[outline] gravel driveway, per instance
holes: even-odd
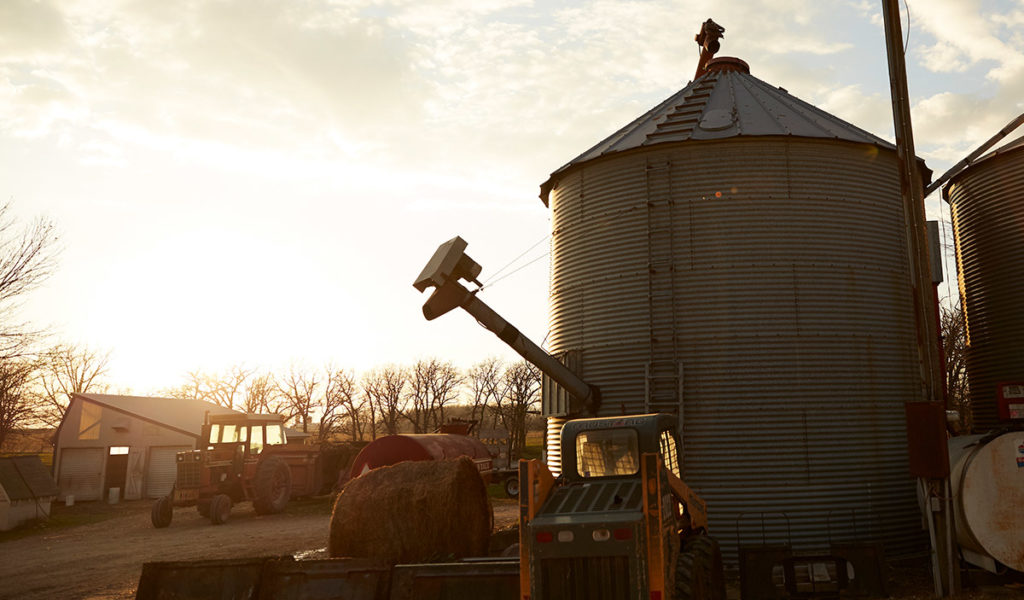
[[[143,563],[153,561],[190,560],[291,554],[312,558],[325,558],[330,518],[325,505],[312,511],[307,507],[274,515],[257,515],[248,503],[233,507],[229,522],[222,526],[213,526],[191,507],[175,508],[171,527],[156,530],[150,523],[150,501],[131,501],[109,509],[118,513],[116,517],[97,523],[53,531],[0,543],[0,599],[133,599]],[[510,501],[495,501],[495,526],[508,525],[516,520],[516,506]]]
[[[247,557],[289,554],[309,558],[325,558],[330,517],[326,505],[298,507],[276,515],[256,515],[248,503],[233,507],[229,523],[214,527],[191,507],[175,509],[173,523],[169,528],[157,530],[151,526],[149,501],[133,501],[109,508],[119,516],[96,523],[41,533],[0,543],[0,599],[86,599],[120,600],[133,598],[143,563],[153,561],[192,560]],[[920,569],[901,569],[889,573],[891,597],[903,600],[928,600],[932,597],[928,572]],[[1000,600],[1024,597],[1024,587],[996,584],[969,591],[964,596],[965,600]],[[518,511],[514,501],[494,501],[495,527],[500,528],[515,523]],[[738,598],[738,586],[732,581],[729,598]]]

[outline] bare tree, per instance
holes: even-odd
[[[104,392],[108,386],[102,382],[102,378],[108,374],[109,366],[110,352],[101,352],[87,347],[70,344],[59,344],[41,355],[36,363],[38,390],[40,404],[37,417],[49,427],[57,427],[62,421],[73,394],[94,391]]]
[[[251,378],[245,392],[242,408],[246,413],[276,413],[281,411],[283,403],[279,401],[278,385],[271,373],[265,373]]]
[[[244,404],[245,396],[244,389],[251,376],[255,373],[255,369],[235,365],[217,379],[216,384],[213,389],[213,396],[215,403],[233,409]]]
[[[254,373],[254,369],[236,365],[225,372],[220,374],[209,373],[198,370],[187,373],[188,383],[176,391],[180,396],[201,400],[231,409],[244,406],[245,402],[244,392],[245,384]]]
[[[409,378],[406,369],[393,365],[377,368],[365,374],[361,381],[361,386],[384,431],[391,435],[399,433],[399,425],[406,407],[406,396],[403,392]],[[375,430],[372,435],[375,439]]]
[[[328,414],[328,407],[335,406],[333,431],[344,434],[354,441],[363,441],[373,425],[373,416],[372,405],[365,396],[359,393],[359,387],[354,373],[346,370],[329,370],[329,381],[326,396],[324,415]]]
[[[436,365],[431,383],[431,394],[430,413],[433,420],[432,425],[435,430],[446,422],[445,407],[458,400],[462,386],[465,382],[465,377],[454,364],[449,361]]]
[[[223,374],[212,374],[197,370],[187,373],[187,383],[177,387],[163,390],[159,393],[168,397],[200,400],[248,413],[287,413],[286,403],[280,394],[280,387],[271,373],[257,374],[257,370],[235,365]]]
[[[510,365],[505,371],[502,378],[502,389],[496,405],[495,410],[503,426],[508,433],[507,452],[510,461],[519,459],[525,446],[527,413],[539,403],[538,393],[542,379],[538,369],[526,361],[520,361]]]
[[[946,382],[949,404],[959,412],[959,419],[962,430],[971,431],[972,421],[967,385],[966,354],[966,325],[962,309],[959,302],[951,306],[943,306],[941,310],[940,323],[945,364]]]
[[[504,369],[504,364],[502,360],[496,357],[490,357],[472,366],[467,373],[467,379],[472,402],[470,416],[470,420],[477,420],[482,424],[487,414],[489,406],[496,404],[501,388],[501,382]]]
[[[188,382],[175,387],[165,388],[158,390],[157,394],[162,397],[178,399],[201,399],[203,394],[203,389],[200,381],[191,378],[190,372]]]
[[[317,433],[317,442],[322,443],[331,439],[335,434],[339,433],[344,415],[343,402],[345,390],[341,388],[346,382],[345,373],[328,364],[325,368],[324,390],[319,408],[320,420]]]
[[[317,389],[320,384],[319,374],[301,371],[297,366],[292,366],[287,374],[280,379],[278,389],[287,405],[287,419],[301,423],[303,433],[309,433],[309,426],[315,411],[319,405],[316,398]]]
[[[414,433],[426,433],[425,423],[428,419],[429,386],[427,379],[428,375],[424,375],[422,361],[412,367],[409,379],[409,389],[406,396],[405,408],[401,416],[412,425]]]
[[[424,433],[436,429],[444,422],[445,406],[456,400],[463,377],[451,362],[442,362],[433,358],[418,361],[411,369],[408,398],[409,404],[404,416],[413,425],[415,433]]]
[[[57,252],[55,227],[49,220],[38,218],[22,231],[15,231],[15,221],[9,203],[0,205],[0,359],[9,359],[25,355],[30,344],[36,340],[40,333],[25,323],[18,323],[16,317],[19,301],[27,293],[39,286],[55,270]]]
[[[33,368],[32,364],[28,361],[11,359],[0,360],[0,448],[2,448],[9,434],[13,431],[29,424],[35,417],[36,402],[29,389]]]

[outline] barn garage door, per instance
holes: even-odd
[[[176,453],[192,449],[188,446],[168,446],[166,447],[151,447],[149,464],[147,474],[147,481],[146,490],[148,498],[158,498],[169,494],[176,478]]]
[[[102,484],[102,473],[104,457],[104,448],[63,448],[61,453],[58,484],[60,491],[60,498],[64,499],[67,495],[73,495],[76,500],[97,500],[101,498]]]

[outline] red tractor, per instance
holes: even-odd
[[[208,416],[202,430],[203,448],[177,453],[177,479],[171,494],[157,500],[152,509],[151,517],[154,527],[161,528],[171,525],[174,506],[196,506],[199,514],[214,524],[226,523],[233,503],[251,501],[257,514],[269,514],[281,512],[292,497],[313,495],[321,489],[322,479],[319,448],[299,445],[288,445],[282,416],[273,414],[228,414]]]

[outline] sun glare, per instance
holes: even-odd
[[[285,249],[228,232],[210,230],[191,233],[141,250],[108,269],[107,280],[95,288],[105,292],[90,301],[91,338],[117,340],[114,352],[127,377],[119,383],[140,392],[176,385],[190,370],[222,371],[234,365],[286,367],[289,361],[309,359],[319,362],[338,355],[346,346],[337,342],[343,330],[345,339],[366,339],[366,326],[347,294],[306,257],[295,256]],[[118,348],[146,348],[127,357]],[[322,322],[324,314],[332,315],[332,322]]]

